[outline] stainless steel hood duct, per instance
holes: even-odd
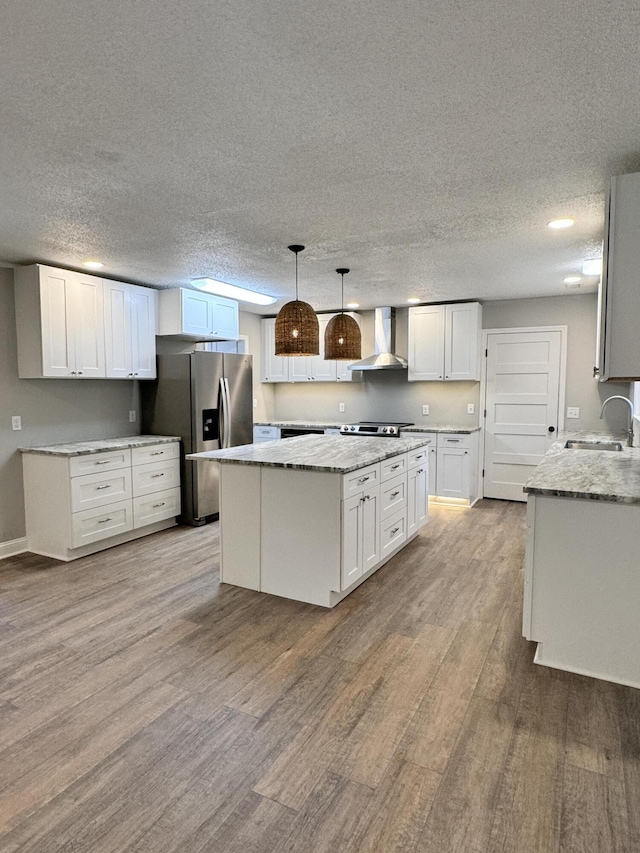
[[[390,370],[407,369],[408,365],[407,361],[393,352],[395,348],[395,309],[390,307],[375,308],[374,332],[375,342],[375,354],[348,366],[348,370]]]

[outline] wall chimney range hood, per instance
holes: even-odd
[[[390,307],[375,308],[374,330],[375,346],[375,354],[348,366],[348,370],[392,370],[407,369],[408,365],[407,361],[393,352],[395,348],[395,309]]]

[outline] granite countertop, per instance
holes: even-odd
[[[578,433],[567,432],[561,435],[560,440],[554,443],[524,487],[524,491],[529,494],[566,497],[629,504],[640,504],[640,448],[627,448],[625,438],[608,434]],[[568,438],[592,442],[619,441],[623,444],[622,452],[565,449],[564,445]]]
[[[288,439],[264,442],[221,450],[186,455],[187,459],[247,465],[327,472],[346,473],[371,465],[396,455],[425,446],[427,442],[421,439],[385,438],[306,435]]]
[[[316,421],[304,420],[274,421],[256,422],[253,426],[271,426],[281,428],[335,429],[339,429],[344,423],[350,423],[352,422],[344,419],[341,421]],[[414,432],[443,433],[452,433],[469,434],[480,430],[480,426],[459,426],[445,425],[421,426],[413,425],[401,430],[401,433],[405,431]]]
[[[103,452],[180,441],[180,437],[174,436],[148,435],[138,435],[95,440],[30,447],[22,447],[18,449],[22,453],[28,453],[69,457],[93,454]]]

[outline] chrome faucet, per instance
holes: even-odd
[[[634,409],[633,402],[628,398],[621,395],[613,395],[605,400],[602,405],[600,416],[602,420],[606,405],[611,401],[617,399],[624,400],[629,405],[630,411],[629,427],[627,431],[627,447],[633,447],[634,434],[633,429]]]

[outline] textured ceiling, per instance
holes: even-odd
[[[599,254],[607,176],[640,169],[639,7],[637,3],[590,0],[349,0],[201,0],[61,0],[49,4],[4,0],[0,30],[0,259],[12,263],[39,261],[76,267],[88,256],[105,261],[104,274],[166,287],[207,275],[290,299],[295,265],[286,245],[302,241],[308,248],[300,257],[300,294],[318,309],[336,308],[340,297],[336,266],[350,266],[345,295],[365,307],[404,303],[409,295],[429,300],[526,297],[567,293],[562,278],[579,270],[582,258]],[[577,219],[573,230],[552,233],[546,221],[565,214]]]

